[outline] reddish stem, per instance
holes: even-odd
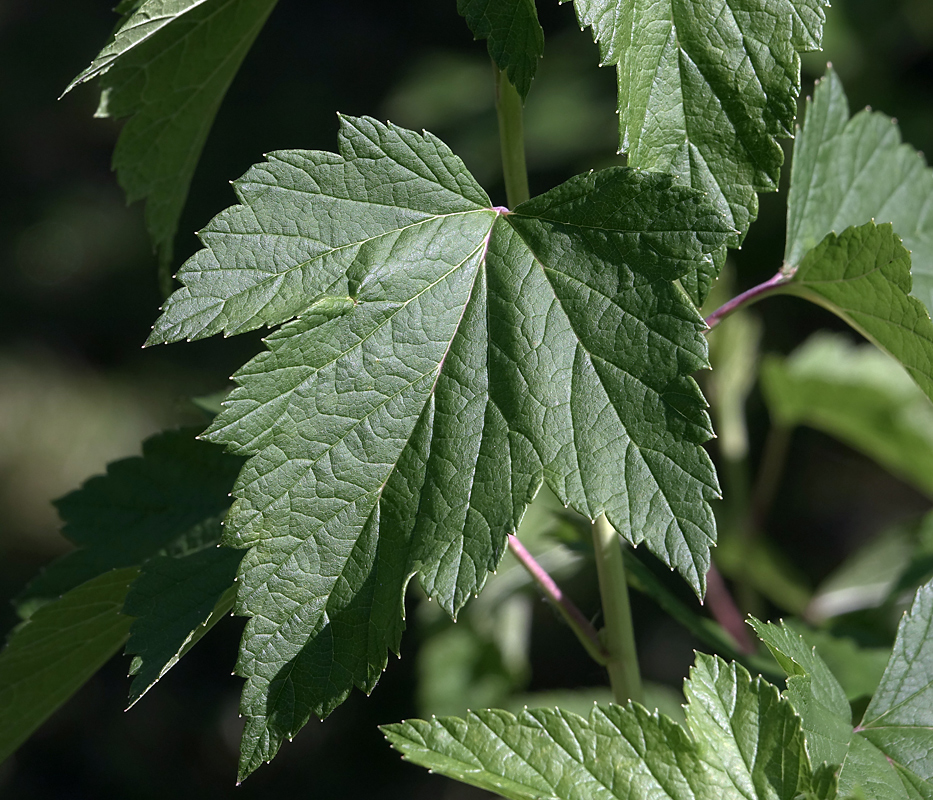
[[[705,320],[710,329],[714,327],[727,316],[743,306],[755,302],[789,280],[792,276],[780,271],[766,281],[751,288],[733,298],[709,315]]]
[[[727,588],[721,575],[712,563],[707,574],[707,587],[706,600],[713,616],[735,640],[741,652],[745,654],[753,654],[757,648],[749,633],[742,615]]]

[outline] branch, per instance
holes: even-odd
[[[742,307],[757,301],[767,294],[773,291],[778,287],[791,279],[793,273],[789,274],[780,271],[768,280],[751,288],[731,299],[707,317],[705,321],[710,329],[714,327],[727,316]]]
[[[609,662],[609,653],[603,645],[595,628],[572,601],[564,594],[551,577],[533,557],[515,535],[509,535],[508,540],[509,548],[552,604],[562,616],[594,660],[603,667]]]

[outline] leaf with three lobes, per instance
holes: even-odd
[[[799,721],[789,703],[764,679],[752,679],[743,668],[700,653],[686,684],[686,728],[637,705],[594,707],[587,719],[559,709],[533,709],[516,716],[501,710],[472,711],[465,719],[449,717],[428,721],[412,720],[382,727],[390,743],[407,759],[434,771],[514,800],[646,800],[665,797],[674,800],[746,800],[805,797],[829,800],[835,797],[835,782],[822,771],[812,776]]]
[[[106,475],[91,478],[79,489],[55,502],[64,523],[63,535],[79,547],[55,562],[28,585],[16,601],[20,614],[27,617],[38,606],[108,570],[138,565],[158,555],[177,557],[217,544],[221,535],[221,521],[231,501],[229,493],[243,462],[218,448],[196,440],[197,429],[184,429],[157,434],[144,442],[142,456],[109,463]]]
[[[922,301],[928,310],[933,309],[933,171],[926,164],[922,155],[901,140],[900,132],[894,120],[880,113],[863,110],[850,119],[848,103],[840,79],[831,68],[808,101],[804,124],[795,142],[788,206],[785,264],[794,266],[829,233],[871,221],[892,223],[895,232],[911,252],[912,295]]]
[[[593,518],[603,512],[634,545],[643,541],[701,594],[715,528],[708,502],[719,489],[702,443],[711,435],[703,401],[689,374],[707,364],[702,320],[673,281],[723,242],[729,230],[697,193],[658,175],[623,168],[583,175],[510,211],[493,207],[462,164],[437,138],[364,119],[342,119],[339,155],[297,151],[274,153],[234,185],[242,203],[220,214],[201,235],[207,246],[178,273],[186,285],[169,300],[149,342],[244,330],[297,318],[268,337],[268,348],[235,375],[239,385],[205,436],[250,459],[238,479],[226,525],[226,543],[250,548],[241,567],[238,613],[249,616],[237,671],[247,679],[242,706],[246,718],[241,776],[267,759],[314,714],[327,715],[355,685],[371,691],[401,635],[404,588],[413,573],[451,615],[481,588],[543,478],[564,503]]]
[[[133,567],[106,572],[73,589],[39,609],[28,619],[12,631],[5,647],[0,653],[0,763],[4,760],[29,737],[34,730],[62,705],[117,652],[126,640],[132,619],[120,613],[129,586],[139,573]]]
[[[277,0],[149,0],[119,6],[125,15],[110,42],[66,90],[96,77],[101,77],[102,95],[97,117],[129,118],[118,138],[112,164],[129,202],[146,198],[146,224],[164,272],[171,261],[174,238],[193,174],[218,108],[243,59]]]
[[[538,21],[535,0],[457,0],[457,10],[464,17],[476,39],[487,39],[489,54],[499,69],[507,72],[509,81],[516,87],[523,99],[527,96],[544,48],[544,33]]]
[[[933,581],[917,590],[912,608],[901,621],[892,654],[880,683],[859,725],[853,729],[850,709],[843,690],[820,658],[799,636],[783,626],[754,622],[755,628],[789,676],[787,694],[801,718],[809,752],[814,764],[823,761],[843,764],[839,773],[839,788],[842,796],[860,791],[874,800],[903,800],[933,797],[933,642]]]
[[[827,308],[900,362],[925,394],[933,400],[933,323],[925,306],[911,294],[910,255],[888,222],[879,226],[870,221],[862,226],[848,228],[839,235],[830,233],[813,249],[806,253],[799,265],[789,273],[789,279],[778,287],[779,292],[797,295]]]
[[[621,149],[627,153],[629,166],[674,174],[680,182],[705,192],[738,232],[728,244],[738,246],[759,211],[756,192],[776,190],[784,155],[775,137],[791,137],[800,83],[799,52],[818,49],[828,0],[662,0],[631,0],[573,0],[580,23],[591,27],[604,64],[616,66]],[[721,257],[704,262],[688,275],[685,283],[699,306],[723,262]]]

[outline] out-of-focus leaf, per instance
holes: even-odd
[[[14,629],[0,655],[0,761],[4,760],[46,719],[65,702],[111,657],[116,654],[126,640],[132,620],[120,612],[128,589],[139,570],[134,567],[104,573],[73,589],[39,609],[27,620]]]

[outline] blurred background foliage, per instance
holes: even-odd
[[[47,560],[67,550],[51,503],[116,458],[138,453],[141,440],[156,431],[199,419],[188,398],[224,389],[233,370],[259,349],[259,333],[142,351],[159,304],[155,266],[138,206],[127,208],[108,164],[120,125],[91,118],[98,100],[94,88],[83,87],[57,103],[55,98],[104,43],[115,21],[107,0],[3,0],[0,4],[0,160],[4,181],[0,222],[0,563],[0,596],[12,597]],[[240,680],[230,676],[242,620],[232,619],[219,626],[129,714],[124,714],[128,660],[116,658],[0,769],[0,794],[6,798],[164,797],[247,798],[309,790],[319,797],[464,798],[484,795],[401,763],[374,726],[416,715],[462,713],[467,707],[560,704],[583,710],[595,700],[607,700],[606,679],[509,559],[455,626],[413,590],[402,660],[394,660],[370,700],[356,693],[323,724],[313,722],[267,767],[234,789]],[[719,563],[746,609],[766,615],[801,611],[813,627],[803,628],[848,675],[844,682],[854,704],[871,691],[883,664],[901,594],[933,568],[930,490],[868,442],[810,418],[780,416],[781,387],[807,369],[781,359],[817,329],[844,330],[829,314],[795,299],[775,298],[722,325],[712,351],[721,368],[704,379],[722,437],[711,445],[729,502],[719,508],[723,539]],[[338,3],[281,1],[237,78],[218,116],[193,184],[176,248],[180,260],[198,248],[193,232],[234,200],[228,184],[269,151],[282,148],[335,149],[336,112],[371,115],[440,135],[461,156],[497,203],[503,202],[491,70],[484,43],[474,43],[452,0]],[[933,153],[933,5],[927,0],[838,0],[828,14],[824,52],[804,57],[804,93],[832,60],[855,109],[868,104],[899,119],[906,141]],[[528,101],[525,121],[532,193],[543,191],[579,171],[625,162],[615,154],[614,74],[601,68],[589,34],[579,32],[571,6],[538,3],[548,43]],[[660,708],[679,714],[679,687],[703,635],[702,625],[683,625],[658,609],[658,591],[633,597],[641,662]],[[579,525],[546,495],[527,515],[521,536],[597,623],[598,598]],[[760,219],[729,264],[734,291],[770,277],[781,264],[785,192],[762,196]],[[876,401],[874,422],[906,436],[930,414],[909,409],[910,399],[890,392]],[[706,615],[683,587],[646,559],[667,599],[691,615]],[[742,376],[766,353],[770,391]],[[2,606],[0,624],[5,632],[16,622],[11,607]]]

